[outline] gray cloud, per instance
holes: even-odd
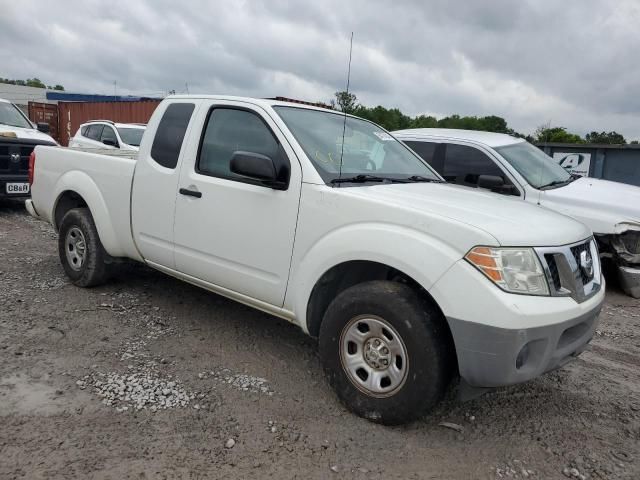
[[[218,2],[199,0],[178,3],[167,0],[110,1],[76,0],[53,2],[0,0],[0,59],[3,77],[21,78],[37,76],[47,83],[62,83],[69,90],[112,94],[115,80],[120,92],[153,95],[171,90],[184,91],[187,82],[191,92],[269,96],[278,95],[325,101],[345,85],[349,33],[355,31],[352,88],[364,104],[397,106],[407,113],[497,115],[505,117],[514,128],[528,133],[547,120],[583,134],[590,130],[617,130],[629,138],[640,138],[640,63],[633,60],[640,47],[640,4],[634,0],[570,0],[559,2],[553,0],[453,2],[443,0],[388,2],[363,0],[307,2],[277,0]]]

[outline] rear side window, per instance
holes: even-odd
[[[96,124],[88,126],[86,135],[85,136],[93,140],[100,141],[101,134],[103,129],[103,125],[101,124]]]
[[[87,136],[87,131],[89,127],[90,126],[83,126],[80,131],[82,136]]]
[[[232,173],[230,169],[231,158],[236,151],[244,151],[264,155],[273,159],[276,165],[285,161],[279,143],[269,128],[259,116],[251,112],[243,110],[223,108],[217,108],[211,111],[202,140],[198,162],[198,171],[203,174],[236,180],[246,181],[246,178]]]
[[[418,141],[405,141],[404,143],[417,153],[417,154],[431,166],[439,172],[437,173],[442,173],[441,165],[436,165],[435,156],[438,143]]]
[[[152,146],[151,151],[151,157],[159,164],[167,168],[172,169],[176,167],[182,144],[184,139],[185,133],[195,106],[193,103],[175,103],[168,106],[158,126]]]
[[[475,148],[463,145],[447,144],[445,160],[442,175],[448,182],[469,186],[477,186],[479,175],[489,175],[502,177],[506,185],[511,185],[512,183],[500,168],[496,165],[494,161],[481,151]]]

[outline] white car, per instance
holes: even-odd
[[[165,273],[290,321],[319,340],[319,352],[330,384],[348,407],[368,419],[384,423],[408,422],[436,404],[458,373],[472,387],[493,387],[526,381],[562,365],[583,352],[595,332],[604,297],[604,287],[595,242],[588,227],[569,217],[519,201],[505,201],[492,194],[448,184],[417,155],[374,123],[330,110],[272,100],[221,96],[173,96],[165,98],[152,115],[136,160],[77,150],[36,147],[32,171],[32,199],[25,202],[30,213],[52,223],[59,235],[59,255],[66,274],[76,286],[89,287],[106,281],[117,257],[135,259]],[[562,275],[557,280],[552,272],[560,267]]]
[[[69,142],[69,147],[76,148],[114,149],[138,151],[142,137],[146,128],[145,124],[118,123],[107,120],[96,120],[82,124],[74,136]]]
[[[425,128],[392,132],[394,136],[401,140],[415,151],[449,182],[483,189],[545,207],[575,218],[589,226],[594,233],[601,253],[612,257],[618,268],[621,285],[627,294],[640,299],[640,187],[593,178],[581,177],[569,174],[565,169],[539,149],[522,139],[510,135],[488,132],[448,129],[435,129]]]

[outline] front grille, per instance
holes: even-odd
[[[593,280],[593,268],[590,274],[582,267],[582,262],[581,260],[582,252],[585,252],[589,259],[590,257],[592,262],[590,247],[590,241],[582,244],[571,247],[571,252],[577,265],[583,285],[587,284]]]
[[[23,175],[28,174],[29,157],[35,147],[40,144],[45,145],[53,145],[49,142],[13,139],[7,141],[3,139],[0,142],[0,173],[5,173]]]
[[[557,264],[553,254],[545,254],[545,259],[549,268],[549,272],[553,286],[557,292],[562,288],[559,272]]]
[[[601,268],[595,241],[592,239],[567,246],[535,248],[545,272],[552,296],[569,296],[578,302],[583,302],[601,289]],[[592,263],[592,269],[588,269],[590,258]]]

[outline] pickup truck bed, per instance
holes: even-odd
[[[56,205],[55,209],[46,209],[38,210],[38,215],[55,225],[59,225],[68,205],[81,197],[91,211],[102,243],[112,257],[127,257],[138,260],[142,260],[135,246],[131,232],[131,188],[136,162],[130,155],[124,155],[114,150],[100,153],[90,151],[59,147],[38,147],[38,204]]]

